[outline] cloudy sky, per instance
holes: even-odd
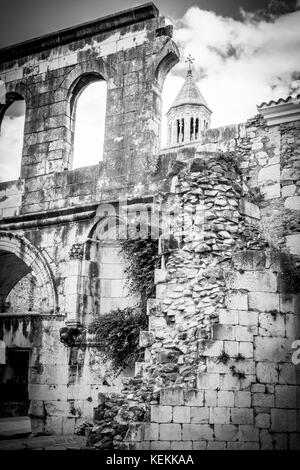
[[[163,116],[169,107],[183,83],[186,72],[185,57],[191,53],[194,58],[194,75],[205,98],[213,112],[212,121],[213,127],[244,121],[257,113],[256,105],[268,100],[283,97],[296,92],[300,82],[300,53],[300,0],[274,0],[270,1],[244,0],[159,0],[154,2],[168,22],[174,24],[174,39],[181,51],[181,62],[171,71],[166,80],[163,95]],[[0,4],[0,47],[19,42],[138,5],[145,2],[86,0],[25,0],[2,0]],[[105,88],[103,84],[95,83],[87,88],[78,102],[78,113],[74,159],[74,166],[83,166],[100,161],[104,118]],[[23,111],[20,103],[7,112],[1,127],[0,144],[0,180],[17,178],[22,143],[16,131],[19,126],[21,136],[24,119],[22,115]],[[163,119],[162,146],[165,142],[165,119]]]

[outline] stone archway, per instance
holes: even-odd
[[[90,275],[88,280],[89,286],[87,290],[96,301],[92,302],[94,315],[103,314],[115,309],[129,307],[136,305],[138,299],[131,295],[128,290],[126,282],[125,269],[125,261],[121,252],[121,247],[120,242],[126,235],[126,224],[122,218],[114,215],[109,215],[97,220],[90,231],[87,242],[86,253],[89,265],[89,269]]]
[[[42,318],[50,317],[58,311],[57,293],[49,266],[42,253],[26,239],[20,235],[0,230],[0,331],[3,351],[0,367],[0,416],[2,420],[8,418],[26,420],[30,401],[29,396],[31,354],[34,346],[42,341],[41,336]],[[20,297],[24,298],[20,309],[16,309],[7,302],[11,294],[29,275],[33,275],[37,286],[37,308],[33,311],[27,307],[25,284],[20,286]]]
[[[58,300],[57,293],[51,271],[46,260],[43,255],[38,249],[22,236],[10,232],[0,231],[0,305],[1,311],[5,310],[5,302],[9,293],[13,288],[24,276],[30,272],[34,273],[37,285],[41,294],[41,300],[38,314],[50,314],[58,312]]]

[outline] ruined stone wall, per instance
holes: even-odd
[[[120,378],[112,373],[110,364],[104,364],[93,339],[86,332],[89,322],[98,314],[117,306],[122,307],[132,301],[123,287],[122,260],[118,259],[105,263],[105,253],[97,253],[95,246],[100,243],[91,234],[101,218],[96,211],[102,201],[117,201],[119,196],[130,197],[144,196],[148,176],[153,167],[160,137],[161,103],[162,84],[167,73],[178,60],[179,52],[171,38],[172,28],[166,27],[164,18],[159,16],[155,5],[150,4],[9,48],[0,51],[0,73],[6,87],[6,104],[0,107],[0,117],[12,100],[23,98],[26,102],[26,110],[21,173],[19,181],[0,183],[0,228],[1,281],[6,287],[1,292],[1,333],[7,348],[30,348],[29,397],[31,401],[30,414],[35,432],[71,433],[80,422],[92,417],[92,409],[96,406],[98,393],[120,389]],[[96,80],[106,80],[107,96],[103,163],[72,171],[73,140],[77,98],[85,86]],[[16,298],[7,299],[8,288],[5,284],[5,269],[9,272],[10,288],[19,280],[18,268],[34,273],[39,284],[33,302],[22,301],[16,291]],[[31,331],[32,319],[40,325],[37,333]],[[35,269],[36,258],[40,260],[42,269]],[[8,299],[16,309],[9,308]],[[8,266],[9,260],[14,260],[14,265]],[[130,376],[132,370],[126,370],[125,374]]]
[[[246,123],[202,132],[199,142],[158,152],[162,87],[165,76],[178,59],[178,51],[171,39],[172,33],[152,5],[107,19],[4,50],[0,51],[0,71],[10,95],[20,94],[27,102],[21,180],[0,184],[0,254],[9,253],[22,260],[36,275],[42,299],[39,311],[25,312],[19,317],[4,309],[1,314],[2,338],[8,346],[31,348],[30,389],[32,428],[38,432],[69,433],[91,416],[101,394],[89,443],[101,447],[127,447],[160,449],[203,448],[299,448],[299,376],[297,367],[291,363],[293,339],[299,339],[299,289],[296,276],[299,251],[299,121],[269,127],[259,115]],[[121,379],[111,376],[85,329],[92,318],[99,313],[99,295],[105,291],[112,306],[112,282],[102,283],[95,249],[90,249],[94,228],[101,218],[103,202],[117,202],[119,196],[135,201],[154,200],[155,211],[163,204],[178,209],[172,246],[162,239],[163,264],[156,274],[156,299],[149,300],[149,332],[141,332],[141,344],[145,349],[145,362],[136,364],[136,378],[126,380],[119,396]],[[78,95],[85,85],[96,79],[106,79],[108,92],[103,163],[72,171],[74,112]],[[279,248],[292,254],[292,261],[277,252]]]
[[[138,181],[142,182],[155,163],[153,157],[158,149],[160,132],[162,83],[168,71],[178,60],[178,50],[171,39],[172,29],[165,26],[164,18],[159,16],[155,7],[149,4],[110,18],[99,20],[91,30],[85,25],[76,27],[71,30],[0,51],[0,74],[6,85],[7,97],[20,96],[26,100],[26,111],[21,176],[23,181],[22,202],[10,203],[7,207],[19,207],[22,213],[58,208],[103,199],[103,191],[114,188],[125,187]],[[76,114],[76,100],[82,89],[88,84],[98,79],[105,80],[107,85],[107,97],[103,164],[83,172],[64,173],[72,168],[74,121]]]
[[[140,345],[146,348],[145,362],[136,364],[136,379],[125,383],[122,396],[108,398],[108,406],[103,398],[95,417],[95,425],[88,438],[89,444],[101,448],[125,446],[136,449],[299,449],[299,365],[293,362],[294,342],[300,336],[299,309],[300,290],[299,277],[294,259],[271,243],[268,234],[264,234],[264,223],[257,205],[253,204],[253,194],[233,153],[197,153],[197,157],[183,149],[176,160],[170,158],[168,163],[171,192],[166,197],[171,207],[179,209],[173,233],[179,247],[167,256],[166,268],[156,271],[156,299],[149,301],[149,331],[141,333]],[[120,444],[120,433],[126,438]]]

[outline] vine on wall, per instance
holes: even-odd
[[[159,259],[158,252],[158,241],[149,239],[126,239],[121,242],[121,251],[126,261],[127,267],[125,271],[128,287],[130,293],[140,298],[140,303],[136,308],[128,307],[124,309],[117,309],[96,318],[89,326],[88,332],[95,334],[99,349],[103,354],[105,360],[111,360],[113,369],[116,371],[132,365],[137,361],[141,360],[142,356],[142,350],[139,346],[139,331],[148,329],[148,318],[146,313],[147,299],[155,296],[154,271],[158,264]]]
[[[121,251],[126,261],[127,267],[125,271],[128,287],[131,294],[140,296],[140,302],[141,310],[146,314],[146,307],[147,299],[155,296],[154,272],[157,267],[159,262],[158,247],[158,240],[146,239],[126,239],[121,242]]]

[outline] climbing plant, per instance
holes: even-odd
[[[140,296],[141,311],[146,312],[146,307],[147,299],[155,296],[154,272],[157,267],[159,262],[158,247],[158,241],[148,238],[146,239],[126,239],[121,242],[121,251],[126,261],[127,266],[125,270],[129,290],[131,294]]]
[[[114,371],[133,365],[137,361],[141,359],[142,351],[139,347],[139,333],[141,329],[147,329],[147,316],[138,308],[129,307],[124,309],[117,309],[98,317],[90,324],[88,329],[89,333],[95,334],[98,348],[103,354],[104,360],[111,360]]]
[[[104,359],[112,361],[112,367],[116,370],[122,369],[129,365],[132,365],[142,357],[142,350],[139,346],[139,331],[148,329],[148,318],[146,312],[147,299],[153,297],[155,293],[154,274],[155,267],[158,267],[158,240],[144,239],[139,239],[126,239],[121,242],[121,251],[126,261],[127,267],[125,271],[128,287],[130,293],[139,296],[140,300],[140,304],[135,308],[131,307],[113,310],[106,314],[97,317],[89,326],[89,332],[95,334],[99,350],[103,353]]]

